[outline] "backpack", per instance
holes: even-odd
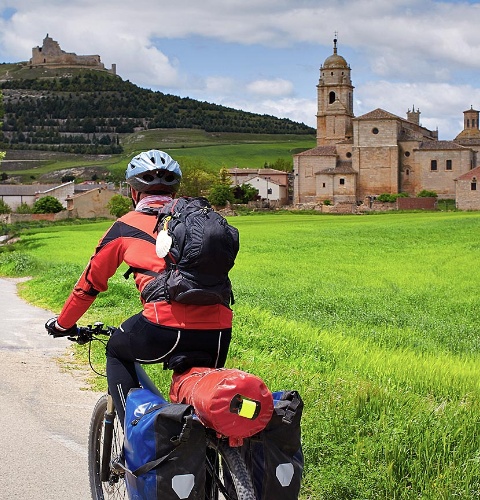
[[[156,242],[157,255],[167,261],[167,270],[159,274],[150,272],[146,272],[156,277],[145,286],[142,292],[142,298],[147,302],[162,300],[200,305],[223,304],[227,306],[234,303],[231,284],[228,274],[233,265],[239,249],[239,237],[238,230],[227,223],[226,219],[214,211],[207,199],[202,197],[182,197],[173,200],[162,208],[157,217],[156,230],[158,234]]]
[[[195,367],[181,374],[174,373],[170,389],[170,401],[190,404],[194,407],[196,415],[204,425],[215,430],[221,436],[228,437],[230,446],[241,446],[244,439],[263,430],[270,420],[273,412],[273,399],[272,394],[263,381],[259,377],[237,369],[216,369]]]
[[[179,498],[191,500],[205,500],[205,464],[206,442],[205,430],[201,423],[193,416],[193,408],[185,404],[173,404],[166,401],[161,397],[144,388],[136,388],[129,391],[126,401],[126,409],[124,430],[125,476],[130,500],[178,500]]]
[[[297,500],[299,495],[303,470],[304,461],[301,443],[301,420],[303,408],[303,402],[297,391],[280,391],[273,393],[274,407],[272,418],[264,430],[244,441],[241,452],[252,479],[257,500]]]

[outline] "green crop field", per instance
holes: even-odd
[[[340,216],[296,214],[254,215],[229,219],[240,231],[241,249],[231,276],[236,297],[233,339],[228,364],[261,375],[272,390],[298,389],[305,403],[302,433],[305,467],[301,499],[433,499],[478,498],[480,494],[480,329],[478,325],[480,268],[476,265],[480,248],[480,212],[445,212],[439,213],[382,214],[369,216]],[[25,299],[58,312],[109,222],[99,222],[81,226],[55,226],[26,230],[14,251],[0,253],[0,272],[5,275],[31,275],[35,277],[20,288]],[[120,271],[112,280],[108,292],[101,294],[82,322],[98,320],[114,325],[141,308],[132,279],[126,283]],[[168,390],[168,373],[158,368],[152,372],[163,390]],[[102,367],[103,347],[95,352],[96,368]],[[74,356],[85,363],[85,348],[78,347]]]

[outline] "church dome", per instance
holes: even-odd
[[[337,48],[336,44],[338,40],[334,39],[334,53],[325,59],[323,66],[324,69],[333,69],[344,68],[348,69],[349,67],[345,59],[341,56],[337,54]]]

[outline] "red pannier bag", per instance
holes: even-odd
[[[272,393],[261,379],[256,376],[237,369],[218,369],[194,367],[184,373],[173,375],[170,390],[170,401],[178,403],[184,403],[192,405],[198,418],[205,426],[213,429],[221,436],[228,437],[230,446],[242,446],[244,438],[249,437],[263,430],[271,419],[274,407]]]

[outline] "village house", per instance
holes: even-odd
[[[259,198],[269,204],[280,205],[288,204],[288,172],[268,168],[258,169],[250,169],[232,168],[228,170],[233,186],[239,186],[243,184],[248,184],[257,189]]]
[[[464,130],[452,141],[438,140],[438,132],[429,130],[420,124],[420,110],[413,108],[407,111],[405,119],[379,108],[358,117],[353,114],[353,97],[354,87],[351,80],[351,69],[346,60],[337,53],[337,40],[334,40],[333,54],[326,59],[320,69],[320,78],[317,87],[317,147],[294,156],[294,191],[293,200],[296,205],[329,203],[359,205],[384,193],[392,194],[405,193],[414,198],[422,190],[435,191],[440,199],[452,199],[462,193],[462,176],[477,166],[477,157],[480,147],[479,112],[472,108],[464,112]]]

